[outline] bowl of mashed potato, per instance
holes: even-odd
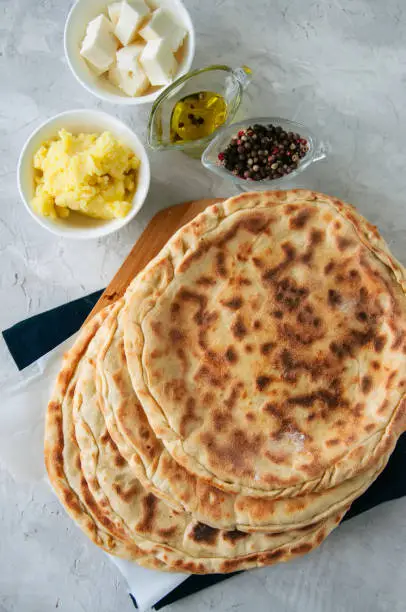
[[[59,236],[76,239],[90,239],[107,235],[120,229],[134,218],[144,203],[150,184],[150,170],[148,158],[144,147],[134,132],[120,120],[102,111],[90,110],[74,110],[59,114],[41,125],[30,137],[23,148],[18,165],[18,185],[21,197],[29,213],[42,227]]]

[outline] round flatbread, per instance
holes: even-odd
[[[258,496],[290,496],[330,488],[376,465],[390,450],[405,427],[406,347],[405,270],[391,255],[377,231],[350,206],[334,198],[309,191],[246,193],[211,207],[179,231],[131,285],[126,298],[125,349],[132,384],[154,430],[174,459],[191,473],[224,490]]]
[[[175,509],[188,511],[198,520],[213,527],[224,529],[236,529],[249,532],[258,531],[278,532],[298,528],[318,522],[345,507],[366,490],[385,465],[388,457],[384,456],[378,465],[332,488],[291,498],[270,499],[223,491],[190,473],[173,459],[160,439],[156,437],[132,387],[125,356],[123,330],[123,302],[121,299],[113,308],[103,326],[104,339],[100,344],[97,360],[96,383],[98,398],[108,432],[121,454],[126,460],[141,483],[151,492],[165,501]]]

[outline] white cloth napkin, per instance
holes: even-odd
[[[17,481],[34,482],[47,477],[43,459],[44,422],[47,403],[57,374],[60,367],[63,354],[73,343],[75,335],[7,381],[0,389],[0,409],[2,426],[0,430],[0,459]],[[141,612],[151,607],[187,578],[185,574],[166,573],[142,568],[136,564],[107,555],[117,566],[125,578]]]

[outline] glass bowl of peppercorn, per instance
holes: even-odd
[[[290,120],[274,117],[260,117],[235,123],[221,129],[204,151],[201,160],[206,168],[224,178],[229,178],[242,190],[258,190],[279,189],[283,187],[311,164],[326,157],[326,145],[322,142],[305,126]]]

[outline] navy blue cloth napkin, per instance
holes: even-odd
[[[3,336],[12,356],[20,370],[29,365],[54,348],[78,330],[101,295],[102,289],[89,295],[20,322],[3,332]],[[344,520],[347,520],[383,502],[399,498],[406,495],[406,480],[405,476],[406,462],[406,434],[402,434],[396,447],[384,471],[364,494],[353,503]],[[227,579],[235,574],[222,575],[191,576],[182,583],[155,605],[156,610],[207,587]],[[131,595],[133,601],[136,608],[136,599]]]

